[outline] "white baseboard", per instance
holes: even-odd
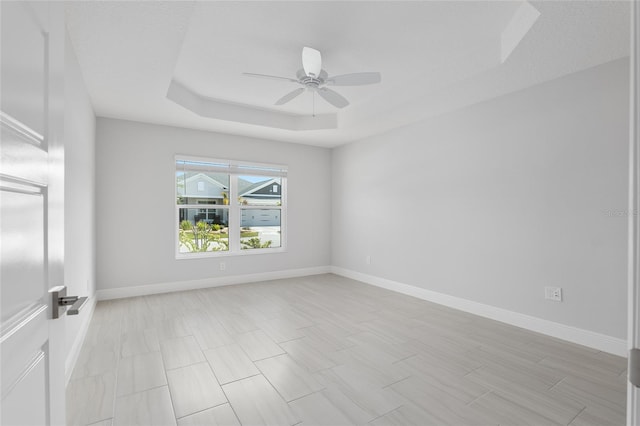
[[[106,300],[147,295],[206,288],[263,281],[298,277],[322,274],[331,272],[331,268],[326,266],[258,273],[218,277],[196,280],[170,282],[139,286],[122,287],[111,289],[102,289],[98,290],[96,295],[98,300]]]
[[[362,273],[338,267],[332,266],[330,271],[335,274],[363,282],[372,285],[394,291],[428,301],[519,327],[596,349],[602,351],[624,357],[627,357],[627,344],[626,340],[563,324],[527,315],[445,294]]]
[[[89,327],[97,301],[95,296],[89,299],[86,303],[88,304],[81,312],[83,322],[77,334],[65,361],[65,383],[68,384],[70,380],[73,370],[76,364]]]
[[[318,267],[219,277],[197,280],[181,281],[98,290],[96,296],[97,301],[180,291],[272,280],[331,273],[360,281],[372,285],[401,293],[470,313],[502,322],[536,332],[565,340],[609,353],[625,357],[627,356],[627,344],[626,340],[516,312],[437,292],[366,274],[334,266]],[[88,326],[88,321],[81,333],[82,339],[77,338],[73,346],[78,345],[78,353]],[[78,355],[71,362],[69,355],[67,364],[74,365]]]

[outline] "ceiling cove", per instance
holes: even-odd
[[[629,51],[629,3],[620,1],[514,1],[404,1],[192,2],[186,1],[66,2],[67,27],[96,115],[107,117],[329,147],[374,135],[627,56]],[[307,90],[280,106],[275,103],[297,86],[286,79],[295,79],[302,66],[301,51],[306,45],[322,52],[322,67],[330,76],[369,71],[381,72],[381,83],[362,86],[340,87],[338,91],[350,104],[339,109]],[[286,77],[281,81],[252,78],[242,73],[257,73]]]

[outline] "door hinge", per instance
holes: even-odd
[[[640,387],[640,348],[634,348],[629,351],[628,372],[629,380],[635,387]]]

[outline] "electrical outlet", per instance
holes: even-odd
[[[220,261],[219,266],[220,271],[224,271],[226,270],[226,266],[225,262],[221,262]]]
[[[562,301],[562,289],[559,287],[545,287],[545,299],[560,302]]]
[[[371,256],[369,255],[367,255],[365,259],[365,263],[369,265],[370,263],[371,265]]]

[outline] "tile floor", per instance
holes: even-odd
[[[71,425],[375,425],[621,425],[625,424],[626,359],[541,335],[329,274],[324,275],[100,302],[96,308],[82,351],[67,389],[68,419]]]

